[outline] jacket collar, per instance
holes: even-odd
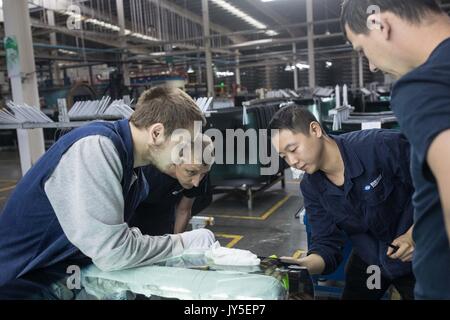
[[[134,158],[133,141],[131,133],[131,130],[128,119],[123,119],[125,120],[120,120],[114,123],[117,131],[122,138],[127,154],[126,165],[127,163],[127,169],[132,170],[134,165]]]
[[[343,190],[333,184],[328,180],[323,172],[319,172],[316,174],[320,175],[321,187],[321,191],[328,195],[347,196],[353,186],[353,181],[351,180],[360,176],[364,171],[361,161],[354,150],[351,146],[349,146],[345,138],[341,136],[335,136],[331,135],[330,138],[334,140],[338,146],[340,152],[343,159],[345,171],[344,172],[344,186]]]

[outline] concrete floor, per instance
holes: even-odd
[[[222,245],[237,248],[250,250],[256,254],[262,256],[276,255],[281,256],[298,256],[306,250],[306,234],[304,226],[300,224],[299,219],[294,216],[302,207],[303,201],[299,193],[299,182],[288,178],[285,189],[281,188],[281,183],[274,185],[271,189],[256,195],[253,210],[248,210],[245,198],[241,198],[230,194],[223,194],[215,196],[212,204],[198,215],[213,216],[216,224],[210,227]],[[18,151],[0,151],[0,212],[21,175]]]
[[[21,176],[20,163],[19,156],[17,151],[6,151],[2,150],[0,153],[0,211],[2,210],[3,206],[7,199],[7,198],[14,188],[17,181]]]
[[[210,228],[214,233],[223,246],[228,243],[234,247],[249,250],[260,256],[269,256],[274,254],[278,256],[298,256],[306,250],[306,234],[304,226],[300,224],[299,219],[294,216],[302,207],[302,200],[299,196],[299,182],[287,181],[285,190],[281,188],[281,183],[274,185],[271,189],[256,195],[253,210],[248,210],[245,199],[230,194],[217,197],[212,204],[198,215],[213,216],[216,224]]]

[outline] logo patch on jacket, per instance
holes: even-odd
[[[382,174],[380,174],[374,181],[370,182],[370,184],[365,186],[364,189],[366,191],[368,191],[375,188],[380,182],[382,179]]]

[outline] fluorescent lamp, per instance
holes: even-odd
[[[275,36],[279,34],[280,33],[275,32],[277,31],[272,30],[268,30],[267,32],[266,30],[266,34],[269,36]]]
[[[293,71],[295,67],[291,66],[292,65],[287,64],[284,70],[288,72],[291,71]]]
[[[58,49],[59,52],[65,54],[73,55],[77,55],[77,53],[73,51],[62,49]]]
[[[226,77],[234,76],[234,72],[231,72],[227,70],[228,71],[222,72],[216,72],[216,76],[219,78]]]
[[[78,20],[83,20],[87,23],[95,25],[118,32],[120,31],[120,27],[116,25],[111,24],[107,22],[103,21],[93,18],[88,18],[82,16],[82,15],[69,11],[63,12],[68,15],[73,17]],[[131,36],[145,40],[152,41],[158,41],[158,39],[153,37],[149,36],[139,33],[132,32],[132,31],[128,29],[124,29],[125,35],[131,35]]]
[[[267,29],[267,26],[264,24],[255,19],[238,8],[227,2],[223,0],[210,0],[214,3],[230,13],[240,18],[258,29]]]
[[[243,47],[256,46],[265,44],[272,43],[274,39],[270,38],[266,38],[268,39],[264,39],[249,41],[240,43],[228,46],[227,48],[239,48]]]
[[[166,52],[153,52],[148,55],[152,56],[156,56],[160,57],[162,56],[166,56]]]
[[[299,64],[295,64],[297,65],[295,66],[301,70],[308,69],[310,69],[310,65],[305,64],[301,63],[297,63]]]

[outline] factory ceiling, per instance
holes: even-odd
[[[202,0],[90,0],[86,1],[50,0],[29,0],[33,38],[37,61],[68,60],[87,62],[134,62],[160,66],[169,62],[184,65],[204,60],[205,39],[203,35]],[[266,59],[280,64],[292,58],[292,44],[296,43],[299,59],[305,57],[307,45],[306,0],[208,0],[211,28],[211,39],[214,63],[233,66],[238,52],[241,63],[251,64]],[[313,0],[315,46],[320,58],[321,52],[352,52],[342,34],[339,22],[340,0]],[[123,1],[124,25],[124,34],[120,34],[120,24],[117,5]],[[450,0],[443,0],[441,5],[450,10]],[[0,21],[4,13],[0,12]]]

